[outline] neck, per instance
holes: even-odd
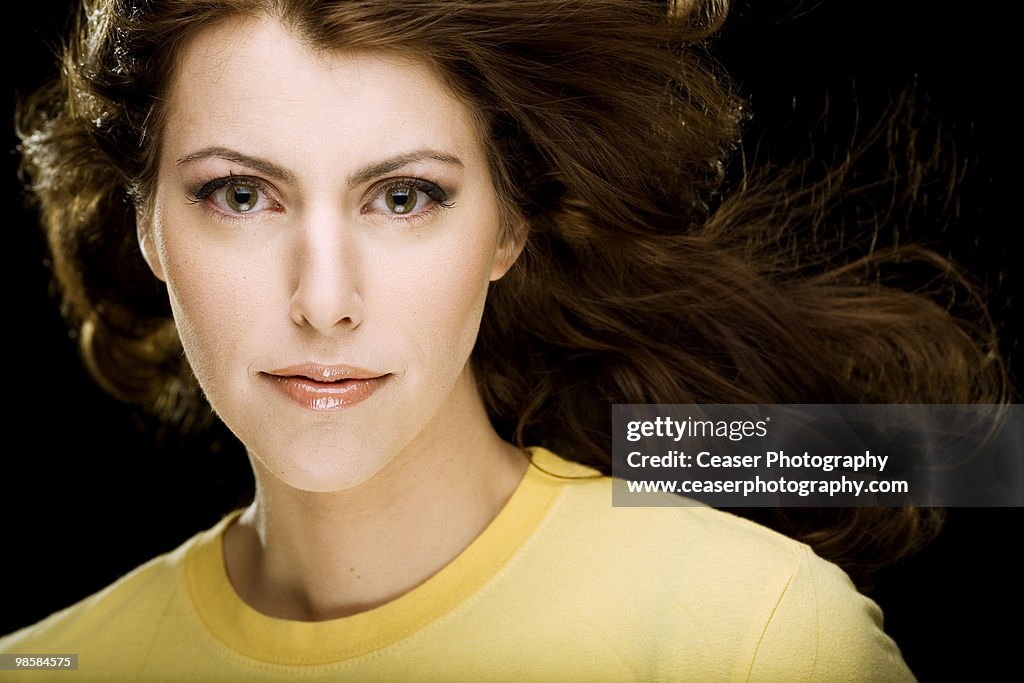
[[[299,490],[284,483],[252,458],[256,482],[255,500],[224,536],[225,561],[230,579],[244,602],[271,617],[309,621],[336,618],[368,610],[401,596],[437,573],[471,543],[499,512],[522,478],[527,464],[524,454],[494,433],[475,387],[453,392],[453,400],[461,394],[458,407],[440,412],[447,419],[429,427],[368,482],[351,489],[328,493]],[[459,382],[473,382],[468,373]]]

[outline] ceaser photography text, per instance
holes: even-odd
[[[613,407],[615,483],[613,487],[615,506],[654,506],[705,504],[716,506],[942,506],[1017,507],[1024,504],[1024,411],[1021,404],[1006,406],[966,405],[855,405],[851,404],[761,405],[674,405],[618,404]]]

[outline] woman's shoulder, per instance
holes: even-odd
[[[144,653],[146,645],[154,639],[163,620],[190,608],[184,583],[183,569],[186,557],[197,545],[212,537],[229,517],[225,518],[212,528],[194,535],[173,550],[155,557],[132,570],[101,590],[35,623],[0,638],[0,652],[71,652],[84,654],[89,651],[96,655],[108,654],[119,663],[119,670],[130,664],[132,652]]]
[[[558,456],[545,452],[540,459],[542,467],[567,482],[545,530],[551,535],[550,547],[560,547],[562,559],[579,553],[599,573],[605,590],[624,589],[622,605],[649,605],[644,621],[631,626],[652,633],[687,633],[698,642],[709,643],[709,656],[743,667],[720,673],[728,677],[787,680],[913,680],[895,643],[884,632],[882,611],[874,601],[859,592],[842,568],[817,556],[809,546],[734,514],[663,494],[650,497],[645,506],[613,506],[613,488],[624,483],[590,471],[586,477],[576,464],[561,465]],[[724,649],[732,648],[731,657],[723,657]]]
[[[676,566],[679,561],[694,560],[697,555],[705,562],[715,563],[720,570],[734,563],[737,568],[753,570],[752,561],[758,564],[757,570],[776,568],[789,575],[809,553],[815,560],[825,562],[816,557],[806,545],[766,527],[723,510],[710,507],[694,500],[667,493],[621,496],[616,494],[625,492],[626,482],[602,475],[592,468],[570,461],[542,448],[533,448],[531,452],[533,465],[547,478],[563,487],[556,513],[568,531],[575,525],[587,525],[591,530],[591,540],[601,539],[607,543],[639,550],[645,546]]]

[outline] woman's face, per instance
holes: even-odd
[[[374,476],[411,443],[441,444],[459,430],[475,391],[467,362],[476,338],[489,282],[505,274],[518,250],[500,241],[498,202],[489,176],[484,148],[469,111],[425,65],[392,55],[361,52],[312,53],[279,23],[266,19],[224,22],[198,35],[184,51],[168,100],[156,191],[146,214],[140,216],[140,243],[154,273],[167,284],[171,305],[186,355],[214,409],[267,470],[295,488],[324,491],[350,488]]]

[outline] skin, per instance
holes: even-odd
[[[484,148],[469,107],[453,97],[426,65],[395,55],[363,52],[312,52],[275,19],[232,20],[204,30],[187,45],[170,90],[155,193],[138,217],[140,246],[154,274],[165,283],[185,352],[211,405],[247,448],[256,478],[256,498],[223,538],[227,573],[242,599],[268,616],[304,620],[335,618],[372,608],[408,592],[444,567],[494,519],[521,479],[527,463],[524,455],[493,432],[467,362],[476,338],[489,283],[505,275],[523,246],[501,238],[498,201],[489,175]],[[336,410],[314,411],[284,397],[268,372],[308,362],[355,366],[386,378],[368,399]],[[446,207],[419,190],[415,206],[400,216],[386,200],[410,177],[444,188]],[[383,170],[380,163],[425,149],[436,155]],[[233,183],[200,197],[221,177]]]

